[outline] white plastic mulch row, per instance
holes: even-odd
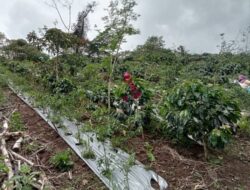
[[[34,103],[31,99],[27,94],[21,93],[17,88],[12,85],[9,85],[10,89],[21,99],[38,114],[48,123],[50,127],[54,129],[64,140],[75,152],[92,170],[103,182],[109,189],[116,190],[122,190],[126,189],[133,190],[151,190],[155,189],[151,185],[152,179],[159,184],[160,190],[165,190],[168,186],[167,182],[160,176],[151,170],[146,170],[144,165],[138,161],[135,161],[135,165],[129,166],[126,164],[130,158],[130,155],[120,149],[114,149],[108,141],[104,143],[97,140],[95,133],[85,132],[86,133],[80,132],[81,139],[88,142],[95,155],[96,159],[86,159],[81,155],[86,150],[86,146],[78,145],[77,144],[78,141],[76,137],[78,132],[77,125],[73,122],[70,121],[65,118],[61,118],[63,122],[63,125],[68,129],[66,130],[73,134],[69,135],[65,134],[65,129],[56,127],[51,121],[50,119],[53,112],[48,108],[46,109],[33,107]],[[107,164],[105,165],[103,159],[108,160],[109,170],[111,172],[111,176],[108,178],[103,175],[103,171],[107,168]],[[127,166],[129,169],[125,169]]]

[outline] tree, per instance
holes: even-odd
[[[8,58],[20,60],[29,60],[37,62],[44,61],[48,59],[48,58],[49,57],[36,47],[31,44],[27,43],[28,42],[24,39],[19,39],[15,40],[10,40],[7,45],[6,44],[3,48],[3,52],[4,51],[6,56],[8,56]]]
[[[42,51],[43,41],[42,39],[38,37],[35,31],[31,31],[33,32],[28,33],[26,38],[29,44],[30,44],[35,47],[39,50]]]
[[[108,68],[109,73],[108,82],[108,115],[109,129],[105,130],[109,133],[111,126],[111,88],[112,80],[114,69],[119,57],[119,51],[120,53],[122,43],[125,42],[125,36],[132,35],[138,33],[134,28],[132,24],[133,21],[137,20],[138,16],[134,11],[136,4],[135,0],[111,0],[111,1],[107,10],[108,15],[102,19],[105,21],[105,25],[104,30],[107,35],[102,35],[103,41],[107,42],[104,47],[103,47],[108,54],[108,57],[104,61],[108,64],[109,70]],[[106,154],[105,146],[103,144],[104,152],[105,152],[104,157],[104,162],[105,168],[102,175],[106,175],[110,176],[109,160],[107,159]]]
[[[26,48],[27,44],[26,40],[22,39],[19,39],[15,40],[10,40],[8,45],[4,46],[3,50],[4,50],[6,55],[10,58],[19,59],[26,59],[26,56],[24,52],[25,50],[25,46]]]
[[[108,41],[105,48],[106,50],[109,54],[110,55],[108,60],[109,62],[109,71],[108,94],[108,109],[110,114],[111,105],[111,101],[110,97],[111,91],[111,87],[112,79],[114,68],[117,63],[119,56],[119,51],[120,53],[122,43],[125,42],[125,37],[131,35],[137,34],[138,30],[135,29],[132,24],[133,21],[136,21],[139,15],[134,12],[134,7],[138,4],[136,4],[135,0],[112,0],[109,5],[108,10],[107,8],[108,14],[108,16],[106,16],[102,19],[105,21],[105,32],[107,33]]]
[[[88,27],[88,22],[87,18],[89,14],[93,12],[96,5],[96,4],[95,0],[94,2],[88,4],[86,8],[82,11],[78,13],[77,21],[73,28],[73,33],[78,37],[81,39],[85,40],[86,39],[86,35],[89,28]]]
[[[148,38],[143,46],[139,46],[139,48],[141,48],[145,50],[154,51],[155,51],[159,50],[164,49],[165,43],[165,41],[164,41],[162,36],[152,36]]]
[[[60,20],[64,27],[67,30],[68,34],[71,30],[71,14],[72,14],[71,10],[73,2],[73,0],[62,0],[64,1],[58,0],[50,0],[50,3],[46,2],[47,5],[55,9],[60,19]],[[59,8],[58,3],[68,10],[68,24],[66,24],[66,22],[62,16]]]
[[[7,39],[4,33],[0,32],[0,47],[2,47]]]
[[[56,78],[58,81],[59,75],[58,69],[59,61],[58,56],[68,48],[72,47],[73,41],[74,41],[74,37],[70,34],[66,33],[59,29],[55,28],[52,28],[47,30],[44,36],[44,38],[46,45],[47,50],[54,56],[56,56],[55,66],[54,70],[55,69]]]
[[[88,49],[86,49],[89,56],[100,58],[98,57],[102,56],[109,55],[107,48],[106,48],[110,42],[112,37],[109,32],[109,29],[106,29],[98,34],[92,41],[88,43],[87,48]]]
[[[7,39],[4,33],[0,32],[0,55],[2,55],[2,49],[5,44],[7,40]]]
[[[132,56],[133,57],[138,60],[143,62],[156,63],[156,64],[165,63],[170,64],[175,62],[176,60],[175,54],[169,49],[167,49],[163,46],[165,46],[165,41],[164,41],[162,36],[150,36],[143,45],[139,45],[133,53]]]
[[[87,32],[89,28],[88,27],[88,19],[87,19],[89,14],[93,12],[96,5],[96,4],[95,0],[94,2],[88,4],[86,8],[78,14],[77,21],[75,25],[73,27],[73,34],[77,36],[79,38],[79,42],[77,46],[76,47],[76,53],[79,53],[79,50],[80,46],[83,46],[87,44]]]

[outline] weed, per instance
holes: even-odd
[[[12,132],[17,131],[23,131],[25,130],[25,126],[21,118],[21,114],[19,112],[15,112],[11,115],[10,122],[10,129]]]
[[[131,168],[135,163],[135,153],[134,153],[130,155],[128,159],[123,165],[123,171],[125,175],[125,189],[127,190],[131,189],[129,187],[129,177],[128,175],[131,169]]]
[[[35,142],[28,143],[28,141],[25,147],[25,151],[29,153],[31,153],[39,149],[40,147],[40,145],[38,143],[34,141]]]
[[[238,124],[241,132],[242,132],[250,136],[250,117],[243,116],[239,121]]]
[[[6,166],[4,162],[4,158],[2,157],[0,157],[0,173],[2,174],[6,174],[8,172],[8,168]],[[1,175],[0,174],[0,176],[1,176]]]
[[[5,101],[5,96],[4,97],[3,90],[1,89],[1,86],[0,86],[0,106],[4,104]],[[0,84],[1,85],[1,84]]]
[[[70,170],[73,166],[74,164],[72,160],[71,159],[71,152],[68,150],[66,150],[55,154],[54,156],[50,158],[50,163],[56,168],[61,171],[66,171]]]
[[[10,180],[14,182],[16,189],[25,190],[32,190],[33,188],[32,184],[34,184],[35,183],[37,178],[36,178],[39,174],[39,172],[33,172],[31,168],[27,164],[23,164],[22,166],[21,164],[20,170],[18,174],[18,175],[15,176]]]
[[[102,171],[102,175],[109,179],[113,178],[112,177],[112,171],[108,168],[107,168]]]
[[[90,159],[94,160],[96,158],[95,154],[91,148],[89,148],[83,152],[82,155],[85,159]]]
[[[153,148],[147,141],[144,146],[146,150],[147,157],[148,161],[153,162],[155,161],[155,158],[153,152]]]

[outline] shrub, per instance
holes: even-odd
[[[75,87],[72,82],[68,79],[65,78],[56,82],[56,88],[54,90],[55,93],[62,93],[66,94],[74,90]]]
[[[67,72],[68,72],[73,76],[75,76],[79,69],[81,69],[85,67],[89,61],[85,56],[77,54],[65,54],[60,57],[60,63],[61,61],[66,68]]]
[[[71,152],[69,150],[65,150],[67,151],[64,151],[57,153],[52,157],[50,159],[50,163],[56,168],[61,171],[66,171],[70,170],[73,166],[73,161],[71,159]]]
[[[226,145],[232,133],[234,125],[240,117],[240,110],[237,104],[228,96],[226,96],[226,92],[214,86],[205,85],[198,81],[192,81],[190,82],[185,82],[175,87],[168,97],[167,96],[166,104],[168,111],[165,115],[167,122],[167,127],[164,129],[175,138],[181,141],[184,140],[188,140],[191,138],[196,142],[202,141],[205,149],[207,144],[214,148],[224,148],[224,145]]]
[[[65,78],[57,80],[55,75],[46,75],[43,79],[43,83],[45,87],[49,88],[50,92],[54,93],[58,93],[67,94],[73,91],[76,87],[71,81],[71,80]]]

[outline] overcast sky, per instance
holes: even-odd
[[[218,51],[217,45],[220,43],[219,33],[225,33],[228,40],[233,40],[239,35],[239,31],[244,29],[250,25],[250,0],[137,0],[138,4],[136,10],[141,16],[135,24],[136,27],[140,29],[140,34],[129,38],[127,44],[124,45],[124,49],[134,49],[136,45],[141,44],[146,40],[148,36],[156,35],[163,36],[167,47],[172,48],[183,45],[191,52],[201,53],[202,52],[214,52]],[[59,23],[57,27],[62,26],[55,10],[44,3],[45,0],[0,0],[0,31],[5,33],[8,38],[25,38],[28,32],[34,30],[36,31],[45,25],[52,27],[55,20]],[[108,6],[109,0],[96,0],[98,5],[94,13],[89,16],[91,30],[87,35],[91,39],[96,35],[95,24],[99,30],[102,26],[102,22],[101,17],[105,16],[104,8]],[[78,12],[82,10],[89,1],[83,0],[74,0],[72,18],[74,22]],[[61,8],[65,20],[67,20],[67,13],[65,9]]]

